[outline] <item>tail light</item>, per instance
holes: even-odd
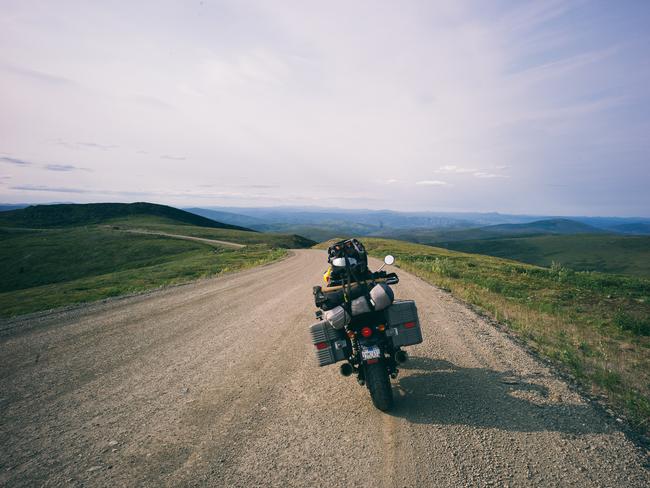
[[[325,349],[329,347],[329,344],[326,342],[319,342],[321,343],[316,343],[315,346],[318,349],[316,350],[321,350]]]
[[[408,322],[404,324],[405,329],[406,328],[412,328],[416,326],[416,322]]]
[[[370,337],[372,334],[372,329],[369,327],[363,327],[360,332],[363,337],[366,338]]]

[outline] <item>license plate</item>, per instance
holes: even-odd
[[[378,346],[374,346],[366,347],[362,346],[361,348],[362,360],[376,359],[381,357],[381,352],[379,347]]]

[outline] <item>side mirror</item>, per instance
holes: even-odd
[[[390,255],[386,255],[384,258],[384,264],[380,267],[378,271],[380,271],[387,265],[392,265],[395,261],[395,260],[394,256]]]

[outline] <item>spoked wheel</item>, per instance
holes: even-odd
[[[380,359],[377,363],[365,365],[365,380],[371,396],[374,406],[381,411],[387,411],[391,409],[393,405],[393,395],[390,380],[384,359]]]

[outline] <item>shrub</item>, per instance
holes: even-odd
[[[614,322],[617,327],[624,331],[630,332],[638,336],[650,336],[650,321],[635,318],[635,317],[628,313],[619,310],[614,317]]]

